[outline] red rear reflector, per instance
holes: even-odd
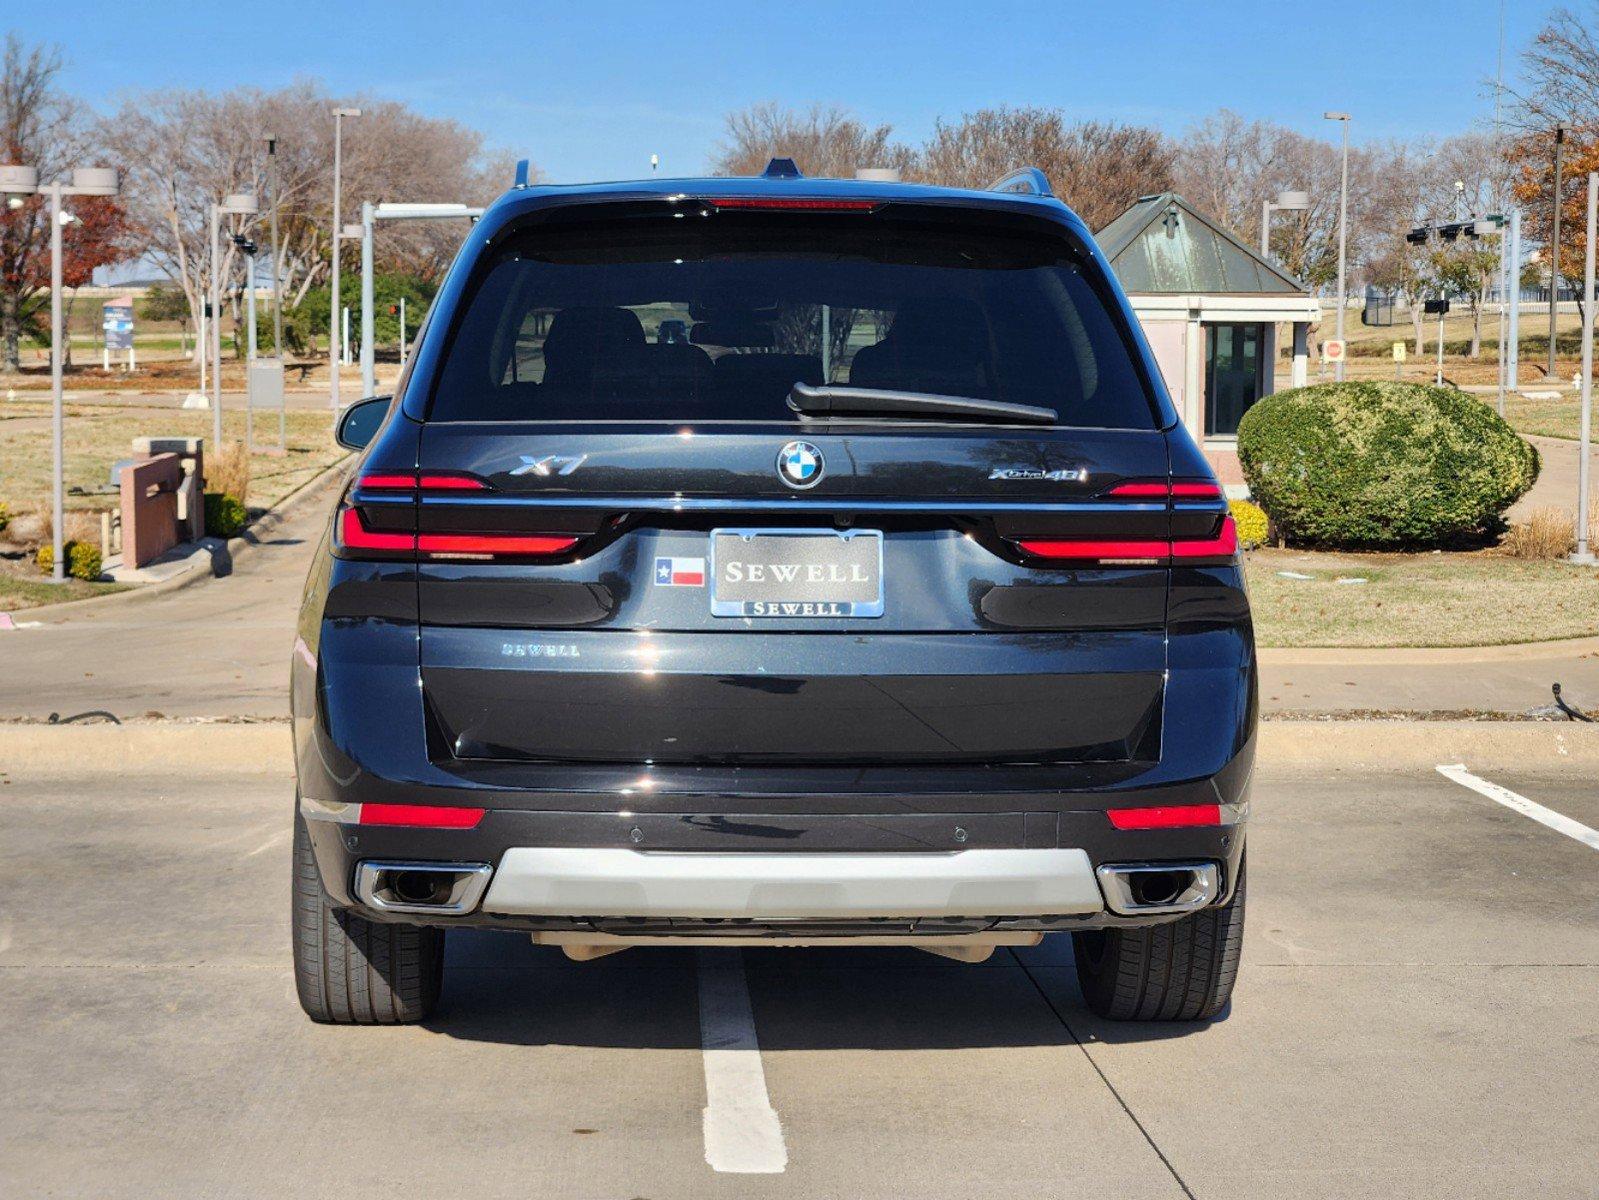
[[[419,487],[423,490],[433,490],[482,491],[489,490],[487,484],[480,480],[472,477],[451,475],[421,474]]]
[[[472,829],[479,824],[486,812],[483,808],[450,807],[402,804],[364,803],[360,807],[360,824],[365,825]]]
[[[565,536],[498,535],[467,535],[424,533],[416,537],[416,549],[424,553],[443,554],[500,555],[526,555],[545,556],[563,553],[577,544],[578,538]]]
[[[756,209],[810,211],[868,211],[878,207],[881,202],[873,200],[862,200],[811,198],[723,197],[708,199],[711,206],[718,209]]]
[[[1170,556],[1169,542],[1161,541],[1046,541],[1026,540],[1017,543],[1024,552],[1038,557],[1062,560],[1163,560]]]
[[[1129,830],[1221,825],[1220,805],[1214,804],[1200,805],[1158,806],[1107,810],[1107,814],[1113,826],[1120,830]]]
[[[1208,482],[1179,482],[1171,484],[1171,494],[1176,498],[1199,498],[1218,499],[1222,495],[1219,486]]]
[[[1177,558],[1206,558],[1229,557],[1235,554],[1238,548],[1235,520],[1229,515],[1224,519],[1220,535],[1214,539],[1192,540],[1179,540],[1171,543],[1171,554]]]
[[[341,513],[339,542],[344,547],[363,550],[396,550],[409,552],[415,549],[414,535],[408,533],[373,531],[366,528],[357,509],[350,508]]]
[[[410,490],[416,488],[416,479],[414,475],[406,474],[373,474],[360,476],[356,486],[361,489]]]
[[[1114,486],[1105,494],[1112,497],[1133,498],[1165,498],[1168,494],[1168,485],[1164,482],[1125,482]]]

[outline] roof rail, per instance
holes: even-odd
[[[1020,168],[990,184],[985,190],[1052,197],[1054,194],[1047,178],[1039,168],[1029,166]]]
[[[772,157],[762,174],[762,178],[775,179],[795,179],[803,177],[802,173],[793,159],[788,157]]]
[[[530,159],[521,159],[516,164],[514,181],[513,186],[518,188],[529,187],[530,165]]]

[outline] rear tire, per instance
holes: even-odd
[[[1242,863],[1234,895],[1226,905],[1206,909],[1164,924],[1123,929],[1076,932],[1072,936],[1079,983],[1089,1009],[1097,1015],[1111,1020],[1172,1021],[1206,1020],[1217,1015],[1230,1001],[1239,963],[1244,923],[1246,876]]]
[[[444,930],[433,928],[375,922],[333,906],[322,884],[303,818],[296,812],[293,843],[292,922],[295,977],[300,1006],[314,1021],[339,1024],[403,1024],[424,1021],[432,1012],[439,996],[443,973]]]

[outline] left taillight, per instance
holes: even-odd
[[[487,483],[471,475],[429,472],[382,472],[369,472],[358,477],[342,499],[334,526],[333,550],[337,556],[351,559],[477,561],[544,559],[562,555],[575,548],[579,539],[568,535],[472,530],[470,515],[462,514],[459,528],[418,532],[417,508],[422,498],[430,494],[464,494],[492,491]]]

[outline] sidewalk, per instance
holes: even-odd
[[[1403,713],[1520,717],[1552,707],[1551,683],[1560,682],[1566,702],[1599,717],[1599,637],[1564,642],[1498,647],[1435,649],[1267,649],[1260,651],[1262,713],[1268,717]]]

